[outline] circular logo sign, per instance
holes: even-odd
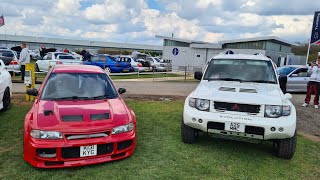
[[[175,55],[178,55],[179,53],[179,52],[178,48],[173,48],[172,52],[174,56]]]

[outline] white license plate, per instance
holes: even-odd
[[[245,124],[232,122],[226,122],[225,125],[225,129],[226,131],[241,132],[245,132]]]
[[[93,145],[89,146],[80,146],[80,157],[94,156],[97,155],[97,145]]]

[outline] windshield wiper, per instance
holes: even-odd
[[[216,78],[211,78],[207,81],[214,81],[218,80],[227,81],[236,81],[243,82],[243,80],[234,78],[220,78],[214,79]]]
[[[91,99],[93,98],[85,97],[71,96],[69,97],[63,97],[57,98],[53,98],[53,100],[84,100]]]
[[[244,82],[249,82],[262,83],[269,83],[276,84],[276,82],[275,81],[261,80],[254,80],[250,81],[246,81]]]
[[[104,95],[93,97],[89,97],[95,100],[102,99],[106,99],[115,98],[116,96],[116,94],[112,94],[114,95]]]

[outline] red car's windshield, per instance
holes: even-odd
[[[99,74],[77,73],[52,73],[48,79],[47,83],[46,83],[41,96],[41,99],[46,100],[75,100],[104,99],[117,98],[118,96],[115,89],[110,80],[106,74]]]

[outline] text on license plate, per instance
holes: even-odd
[[[226,122],[225,125],[225,129],[226,131],[241,132],[245,132],[245,124],[232,122]]]
[[[80,157],[94,156],[97,155],[97,145],[93,145],[89,146],[80,146]]]

